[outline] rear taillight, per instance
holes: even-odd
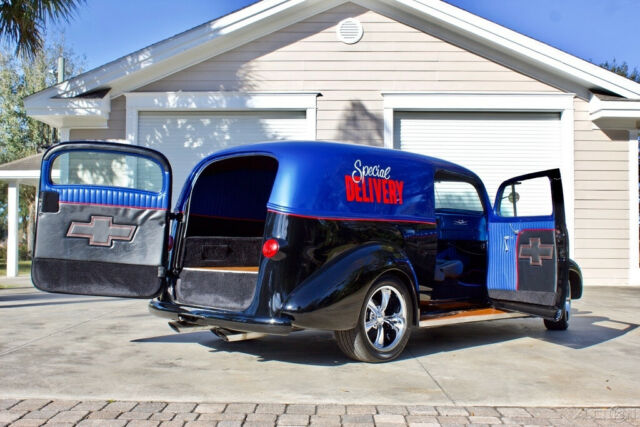
[[[278,254],[280,247],[279,242],[275,239],[272,238],[265,241],[262,248],[262,254],[267,258],[272,258],[276,255]]]

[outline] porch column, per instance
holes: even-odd
[[[7,213],[8,231],[6,254],[7,260],[7,267],[6,271],[7,277],[16,277],[18,273],[18,221],[19,199],[19,181],[10,181],[8,187],[8,209]]]

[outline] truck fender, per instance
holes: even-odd
[[[582,295],[583,289],[583,280],[581,270],[578,264],[573,260],[569,258],[569,280],[571,288],[571,299],[573,300],[580,299]]]
[[[416,275],[406,254],[400,249],[390,245],[377,242],[372,242],[351,249],[332,259],[315,272],[291,292],[285,302],[282,313],[292,317],[294,327],[330,330],[348,330],[356,326],[365,297],[370,287],[378,278],[387,273],[395,274],[405,282],[412,298],[411,304],[414,311],[414,318],[416,325],[419,318]]]

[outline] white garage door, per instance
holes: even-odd
[[[173,202],[177,198],[188,175],[197,162],[211,153],[226,148],[250,143],[275,140],[308,139],[309,137],[305,111],[263,111],[253,112],[226,112],[222,113],[212,112],[140,112],[138,120],[138,145],[155,149],[163,153],[170,161],[173,172]]]
[[[404,150],[440,158],[465,166],[479,175],[485,184],[493,204],[498,185],[506,179],[514,176],[536,171],[561,167],[561,135],[560,116],[556,113],[484,113],[462,112],[397,112],[394,118],[394,145]]]

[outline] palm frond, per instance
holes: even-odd
[[[48,22],[69,21],[78,6],[86,0],[0,0],[0,36],[16,46],[15,54],[33,57],[37,51],[41,50],[43,45],[43,34],[45,26]]]

